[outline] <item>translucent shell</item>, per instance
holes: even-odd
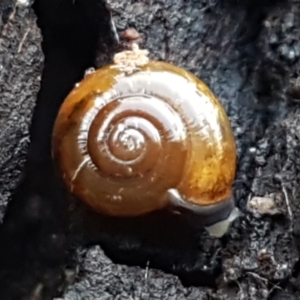
[[[86,76],[84,80],[70,93],[61,107],[53,130],[53,155],[58,164],[62,177],[73,194],[84,201],[96,211],[115,216],[135,216],[151,212],[170,205],[169,191],[175,189],[184,201],[201,206],[216,205],[232,195],[232,183],[235,177],[236,159],[235,141],[227,115],[219,101],[205,84],[189,72],[167,63],[151,61],[131,74],[126,73],[116,65],[112,64]]]

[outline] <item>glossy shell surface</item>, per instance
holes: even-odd
[[[236,160],[235,143],[230,123],[223,107],[207,85],[187,71],[167,63],[151,61],[128,75],[114,63],[86,76],[71,92],[62,105],[55,123],[53,134],[53,156],[57,163],[59,170],[71,193],[85,202],[98,212],[115,216],[136,216],[169,206],[168,190],[176,189],[185,201],[201,206],[216,204],[232,195],[232,184],[235,176]]]

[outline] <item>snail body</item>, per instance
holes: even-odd
[[[207,208],[221,204],[232,197],[232,183],[235,177],[236,159],[235,141],[226,112],[219,101],[206,84],[190,73],[169,63],[147,60],[137,65],[129,64],[129,70],[119,61],[87,75],[70,93],[62,105],[56,120],[53,133],[53,154],[63,178],[69,189],[75,196],[83,200],[96,211],[113,216],[123,216],[132,217],[152,212],[166,207],[183,203],[191,207]]]

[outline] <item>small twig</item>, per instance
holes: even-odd
[[[113,17],[111,9],[109,12],[110,14],[110,23],[112,32],[115,40],[118,44],[120,43],[120,39],[115,23]]]
[[[241,285],[238,280],[235,280],[235,281],[239,288],[239,292],[238,295],[240,292],[240,299],[242,299],[240,300],[245,299],[245,294]]]
[[[145,280],[149,279],[148,278],[149,271],[149,267],[150,261],[147,261],[146,268],[145,276]]]
[[[283,183],[282,184],[282,180],[281,182],[282,189],[284,196],[285,200],[288,213],[290,221],[294,220],[293,219],[293,215],[292,210],[290,204],[290,202],[287,191]]]
[[[150,261],[148,260],[146,264],[145,279],[145,285],[148,286],[148,281],[149,267]],[[141,295],[142,297],[143,290],[142,291],[141,289],[140,298],[142,298]],[[148,295],[147,299],[150,299]]]
[[[269,291],[269,295],[276,289],[281,290],[282,292],[283,288],[282,289],[279,285],[271,283],[273,286]]]
[[[264,282],[266,283],[264,284],[268,284],[269,281],[265,278],[260,276],[260,275],[257,274],[253,272],[245,272],[250,275],[251,275],[257,279],[259,279]]]
[[[30,31],[30,26],[26,31],[19,45],[18,49],[18,53],[20,53],[22,49],[24,43]]]

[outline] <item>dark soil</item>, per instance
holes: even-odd
[[[0,230],[0,299],[52,299],[56,296],[66,300],[96,299],[300,299],[299,274],[300,216],[299,212],[300,150],[299,80],[300,34],[300,1],[181,0],[149,1],[108,0],[109,7],[100,0],[36,0],[32,9],[29,1],[3,0],[0,4],[0,204],[3,220]],[[161,212],[132,220],[117,220],[97,215],[67,194],[55,171],[51,157],[51,131],[59,107],[66,95],[83,76],[86,69],[108,64],[118,47],[111,23],[113,19],[118,32],[130,27],[137,29],[143,40],[142,47],[149,49],[152,58],[173,63],[190,71],[206,82],[222,102],[230,118],[236,139],[238,154],[238,168],[234,188],[234,194],[242,215],[233,225],[227,235],[220,239],[211,238],[205,231],[192,228],[182,219],[167,212]],[[261,214],[248,207],[254,196],[266,197],[274,200],[276,213]]]

